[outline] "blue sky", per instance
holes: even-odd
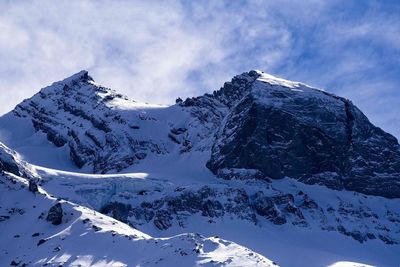
[[[7,112],[23,99],[29,97],[42,87],[86,68],[97,82],[121,92],[136,100],[167,104],[173,103],[176,97],[194,96],[217,89],[234,75],[252,69],[258,69],[287,79],[299,81],[349,98],[377,125],[400,138],[400,91],[398,87],[400,80],[400,1],[320,1],[316,0],[294,1],[187,1],[0,1],[0,113]]]

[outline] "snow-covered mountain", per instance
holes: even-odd
[[[2,189],[1,207],[4,214],[14,208],[25,210],[22,214],[0,221],[0,236],[11,238],[9,231],[19,221],[25,232],[37,226],[46,243],[37,247],[34,238],[8,239],[20,247],[8,248],[5,242],[0,248],[5,257],[4,264],[55,264],[64,261],[67,266],[105,265],[178,266],[176,256],[184,249],[187,260],[181,262],[181,267],[205,264],[244,266],[272,266],[271,259],[281,266],[358,266],[344,261],[356,262],[378,266],[396,266],[400,261],[400,147],[394,137],[371,124],[361,111],[348,100],[303,84],[280,79],[259,71],[252,71],[236,76],[218,91],[182,101],[178,99],[176,105],[164,106],[136,102],[94,82],[85,70],[43,89],[39,93],[19,104],[14,110],[0,118],[0,141],[7,145],[1,147]],[[61,203],[70,218],[55,228],[43,219],[37,219],[37,212],[46,214],[55,203]],[[70,242],[51,242],[65,248],[52,253],[48,240],[68,234]],[[97,245],[93,248],[75,247],[82,234]],[[185,251],[194,243],[207,248],[195,253]],[[30,183],[32,187],[39,186],[39,195],[20,188]],[[74,227],[70,221],[85,221],[86,217],[95,222]],[[139,238],[124,239],[125,231],[136,231]],[[108,251],[109,242],[116,242],[116,250]],[[151,246],[151,255],[144,253]],[[182,234],[190,231],[201,234]],[[240,245],[223,240],[232,240]]]

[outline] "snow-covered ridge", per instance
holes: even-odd
[[[256,79],[259,81],[265,82],[270,84],[272,85],[281,86],[294,89],[297,88],[304,84],[297,82],[295,82],[291,81],[276,77],[267,73],[265,73],[259,70],[256,70],[256,71],[260,76]]]

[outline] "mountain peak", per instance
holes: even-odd
[[[42,88],[39,93],[40,95],[55,94],[59,94],[63,92],[67,87],[69,91],[70,90],[72,89],[75,91],[79,90],[77,91],[88,90],[88,88],[90,88],[95,89],[94,85],[96,85],[93,79],[89,74],[87,70],[82,70],[62,80],[55,82],[49,86]]]
[[[284,79],[257,69],[254,69],[250,70],[234,77],[240,79],[245,79],[251,81],[257,80],[260,81],[267,83],[271,85],[281,86],[289,88],[297,88],[304,84],[302,83]]]
[[[271,91],[270,89],[284,90],[288,89],[294,91],[303,91],[298,88],[306,89],[307,86],[307,91],[311,91],[318,90],[310,87],[302,83],[288,80],[277,77],[259,70],[251,70],[235,76],[231,81],[225,83],[223,87],[219,90],[214,92],[214,96],[220,101],[230,107],[234,106],[239,101],[245,96],[252,92],[256,89],[260,89],[261,94],[265,94],[265,91]]]
[[[90,76],[87,70],[82,70],[61,81],[61,83],[69,84],[69,83],[81,81],[89,81],[94,82],[93,78]]]

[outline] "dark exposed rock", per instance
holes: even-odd
[[[46,218],[46,220],[50,222],[54,225],[60,225],[62,222],[63,215],[63,211],[61,203],[58,203],[51,207]]]
[[[12,207],[14,208],[10,208],[9,207],[8,212],[10,215],[16,214],[23,215],[25,212],[25,210],[20,208],[16,208]]]
[[[100,211],[102,213],[108,215],[110,215],[117,220],[126,223],[129,215],[129,213],[132,209],[131,205],[126,205],[122,203],[114,202],[112,202],[103,207]]]
[[[194,192],[190,191],[182,193],[179,197],[170,197],[167,202],[168,207],[172,209],[172,210],[176,212],[179,211],[188,211],[192,213],[196,213],[197,211],[201,210],[202,204],[202,199],[199,195]]]
[[[21,174],[18,166],[15,161],[14,157],[8,153],[0,147],[0,172],[9,172],[13,174],[18,176]]]
[[[28,190],[33,193],[39,192],[38,191],[38,186],[36,182],[30,179],[29,182]]]
[[[140,126],[136,125],[129,125],[130,128],[135,129],[135,130],[140,129]]]
[[[316,209],[318,208],[318,204],[306,194],[304,195],[303,196],[303,204],[302,202],[301,206],[311,209]]]
[[[0,215],[0,222],[5,221],[10,219],[10,216],[6,215]]]
[[[102,230],[102,228],[96,225],[92,225],[92,230],[93,228],[95,232],[97,232]]]
[[[292,216],[296,222],[294,223],[306,225],[304,221],[304,217],[300,209],[294,205],[294,199],[293,195],[289,194],[270,196],[265,196],[261,191],[250,198],[244,189],[239,189],[227,188],[222,191],[218,191],[208,186],[205,186],[194,191],[182,189],[177,191],[179,194],[175,196],[171,196],[152,202],[142,202],[139,207],[132,208],[132,215],[138,222],[148,222],[152,220],[159,229],[168,229],[175,217],[179,225],[184,226],[185,216],[198,213],[205,217],[216,218],[226,215],[235,216],[242,219],[257,223],[256,214],[266,218],[275,224],[283,224],[287,222],[287,217]],[[223,203],[218,199],[221,198],[227,199]]]
[[[17,266],[21,263],[20,262],[16,262],[15,260],[12,260],[10,264],[10,266]]]
[[[175,135],[179,135],[184,133],[187,132],[187,128],[173,128],[172,130],[171,128],[171,133]]]
[[[168,133],[168,137],[174,142],[178,144],[182,144],[181,143],[177,137],[176,139],[176,136],[170,133],[169,135]]]
[[[239,180],[247,180],[256,179],[261,180],[270,181],[270,179],[264,175],[261,171],[253,169],[243,169],[229,168],[226,168],[218,170],[218,174],[217,172],[218,177],[222,178],[226,180],[230,180],[234,179]]]
[[[166,230],[172,226],[172,219],[173,219],[171,215],[168,211],[162,210],[160,210],[156,212],[155,217],[153,222],[156,227],[161,230]]]
[[[213,218],[211,217],[218,217],[223,216],[224,213],[222,204],[218,201],[217,200],[211,201],[213,200],[208,200],[204,202],[202,206],[202,215]]]
[[[270,197],[264,196],[263,192],[259,192],[252,196],[252,205],[258,214],[267,218],[273,223],[278,225],[285,224],[287,221],[278,208],[277,205],[279,205],[287,203],[287,200],[292,199],[292,198],[288,196]]]
[[[155,212],[151,209],[152,208],[148,206],[144,208],[134,208],[132,211],[134,217],[139,220],[145,220],[143,221],[148,222],[150,221],[154,218],[155,214]]]
[[[48,241],[45,239],[40,239],[37,244],[37,246],[39,246],[45,243],[46,242]]]
[[[255,71],[250,71],[249,73],[245,73],[241,75],[235,76],[230,82],[226,82],[223,87],[219,90],[213,92],[213,97],[217,99],[221,102],[227,106],[231,108],[236,105],[240,101],[241,101],[244,96],[247,95],[253,84],[260,75]]]
[[[47,139],[55,145],[55,146],[60,147],[64,146],[67,142],[67,140],[61,135],[57,133],[57,131],[50,127],[46,125],[46,124],[34,119],[32,119],[32,123],[35,129],[38,131],[40,130],[46,133]]]
[[[370,233],[366,234],[364,234],[357,230],[351,231],[346,230],[342,225],[338,226],[337,230],[341,233],[345,235],[349,236],[361,243],[363,243],[369,239],[374,239],[375,237],[372,233],[372,236]]]
[[[379,239],[383,241],[385,243],[389,245],[398,244],[397,242],[396,242],[392,239],[388,237],[383,235],[379,235]]]

